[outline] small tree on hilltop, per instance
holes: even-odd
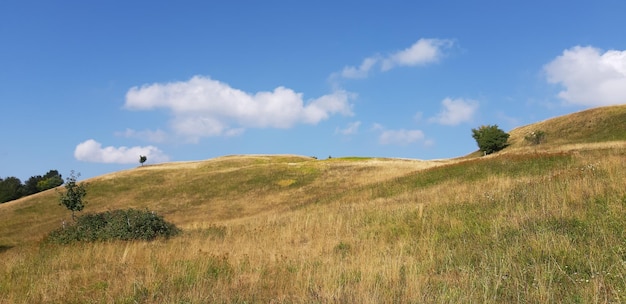
[[[141,165],[142,167],[143,165],[147,160],[147,156],[140,155],[139,161]]]
[[[73,220],[76,220],[75,213],[77,211],[82,211],[85,203],[84,198],[87,194],[86,190],[86,186],[84,183],[78,184],[76,179],[81,176],[79,172],[76,176],[72,170],[69,177],[66,179],[65,186],[66,192],[60,194],[59,203],[72,212],[72,216]]]
[[[476,141],[480,150],[484,152],[485,155],[502,150],[508,145],[507,142],[510,135],[502,130],[496,125],[484,125],[476,129],[472,129],[472,136]]]

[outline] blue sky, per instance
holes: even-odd
[[[626,102],[626,2],[617,0],[583,1],[122,1],[5,1],[0,2],[0,177],[15,176],[23,180],[55,168],[66,177],[72,169],[86,178],[138,166],[139,155],[147,155],[149,164],[171,161],[201,160],[231,154],[297,154],[321,158],[347,156],[396,157],[422,159],[448,158],[465,155],[477,149],[470,130],[484,124],[496,124],[505,130],[584,109]]]

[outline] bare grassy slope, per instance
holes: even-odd
[[[564,145],[596,143],[626,140],[626,105],[619,105],[617,106],[611,106],[595,108],[554,118],[517,128],[509,132],[510,135],[509,142],[512,149],[528,146],[528,143],[524,141],[524,137],[531,132],[539,130],[546,132],[546,136],[547,142],[543,145],[547,147],[552,147]]]
[[[96,212],[124,208],[147,208],[158,212],[182,228],[204,226],[236,219],[252,217],[268,212],[282,212],[314,203],[325,202],[349,190],[369,184],[378,183],[418,170],[438,165],[446,162],[367,158],[355,160],[344,159],[318,160],[306,157],[286,155],[275,156],[263,155],[243,155],[222,157],[203,161],[171,163],[141,167],[97,177],[86,181],[89,185],[85,212]],[[51,190],[36,195],[0,205],[0,245],[11,246],[37,241],[50,231],[60,226],[63,221],[71,221],[69,212],[59,205],[57,191]]]

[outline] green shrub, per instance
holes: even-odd
[[[493,153],[501,150],[508,146],[507,142],[510,135],[502,130],[496,125],[484,125],[476,129],[472,129],[472,136],[476,141],[479,148],[485,155]]]
[[[540,130],[535,130],[537,131],[533,131],[526,135],[524,139],[529,143],[533,145],[538,145],[545,142],[546,133],[545,132]]]
[[[163,218],[148,210],[143,211],[132,209],[125,210],[116,210],[93,214],[88,214],[78,217],[75,224],[63,227],[52,232],[48,236],[47,241],[54,243],[66,244],[76,242],[86,242],[116,240],[152,240],[158,237],[170,237],[177,234],[181,231],[173,224],[166,222]]]

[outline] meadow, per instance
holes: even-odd
[[[555,140],[538,146],[528,146],[518,139],[532,128],[511,131],[511,147],[494,155],[433,161],[387,159],[362,157],[319,160],[307,157],[284,155],[273,156],[253,155],[224,157],[203,161],[147,166],[90,179],[85,213],[122,208],[150,208],[184,230],[180,236],[148,242],[98,242],[62,246],[41,242],[47,233],[71,218],[69,212],[57,204],[58,193],[52,190],[0,206],[0,303],[442,303],[626,303],[626,143],[618,135],[599,134],[603,139],[587,136],[588,142]],[[550,134],[581,121],[569,115],[570,125],[542,122],[541,129]]]

